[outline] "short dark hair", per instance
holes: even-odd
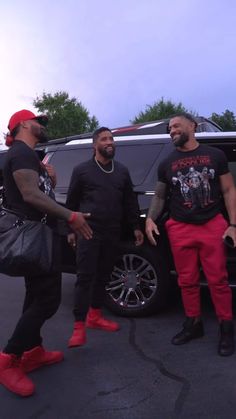
[[[177,113],[170,117],[170,120],[176,117],[179,117],[184,118],[188,120],[193,123],[194,123],[195,127],[195,132],[198,124],[196,120],[192,114],[185,112],[180,112],[178,113]],[[169,128],[169,124],[168,123],[167,131],[170,132]]]
[[[102,131],[107,131],[111,132],[111,130],[107,127],[101,127],[97,129],[96,129],[93,134],[92,139],[93,137],[93,143],[96,142],[97,139],[100,133],[104,132]]]

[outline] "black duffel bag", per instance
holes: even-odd
[[[53,231],[45,224],[44,220],[40,221],[33,221],[26,219],[7,209],[1,209],[0,214],[0,272],[12,276],[24,276],[37,275],[50,272],[52,267],[53,260]]]

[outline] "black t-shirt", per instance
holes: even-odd
[[[203,145],[199,145],[195,150],[186,152],[175,150],[161,163],[158,169],[158,180],[168,185],[168,190],[170,201],[170,216],[175,220],[188,223],[199,224],[206,222],[212,218],[221,211],[221,191],[219,177],[229,172],[227,159],[223,152],[216,148]]]
[[[75,167],[73,171],[67,197],[67,207],[75,211],[89,212],[91,215],[87,220],[90,225],[96,230],[102,229],[111,230],[120,230],[121,224],[123,220],[133,229],[137,228],[139,224],[139,209],[137,200],[133,190],[132,182],[127,168],[117,161],[113,161],[114,167],[113,171],[111,162],[105,166],[98,166],[93,158]]]
[[[28,218],[34,220],[40,220],[45,214],[39,211],[34,207],[24,201],[20,192],[14,180],[13,173],[18,170],[25,169],[35,170],[39,175],[39,187],[41,191],[53,198],[54,196],[51,179],[48,174],[35,151],[22,141],[18,141],[16,140],[8,151],[7,154],[3,171],[3,180],[5,199],[5,204],[7,208],[14,210],[24,215]]]

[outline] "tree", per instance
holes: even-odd
[[[223,130],[224,131],[236,131],[236,118],[233,112],[226,109],[221,115],[216,113],[212,113],[210,119],[218,124]]]
[[[49,139],[53,139],[82,133],[92,131],[98,127],[98,121],[95,116],[90,117],[87,109],[74,97],[70,98],[67,92],[63,91],[59,91],[52,95],[44,92],[41,97],[37,97],[33,102],[34,107],[41,113],[45,114],[49,117],[48,130]]]
[[[147,105],[145,111],[142,111],[130,122],[134,124],[145,122],[148,122],[163,119],[170,117],[175,114],[182,112],[190,112],[184,107],[180,101],[177,105],[169,100],[165,102],[163,96],[160,101],[156,102],[152,105]],[[195,112],[191,112],[194,116],[196,114]]]

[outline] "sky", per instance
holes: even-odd
[[[33,100],[44,92],[53,94],[59,91],[67,91],[70,97],[75,97],[88,109],[90,116],[95,115],[101,124],[112,128],[129,124],[139,113],[162,98],[177,103],[181,102],[186,108],[207,117],[214,112],[223,113],[227,108],[236,114],[236,0],[58,0],[41,0],[37,2],[26,0],[0,0],[0,53],[1,61],[0,74],[0,143],[4,143],[4,137],[10,116],[19,109],[29,109],[34,111]]]

